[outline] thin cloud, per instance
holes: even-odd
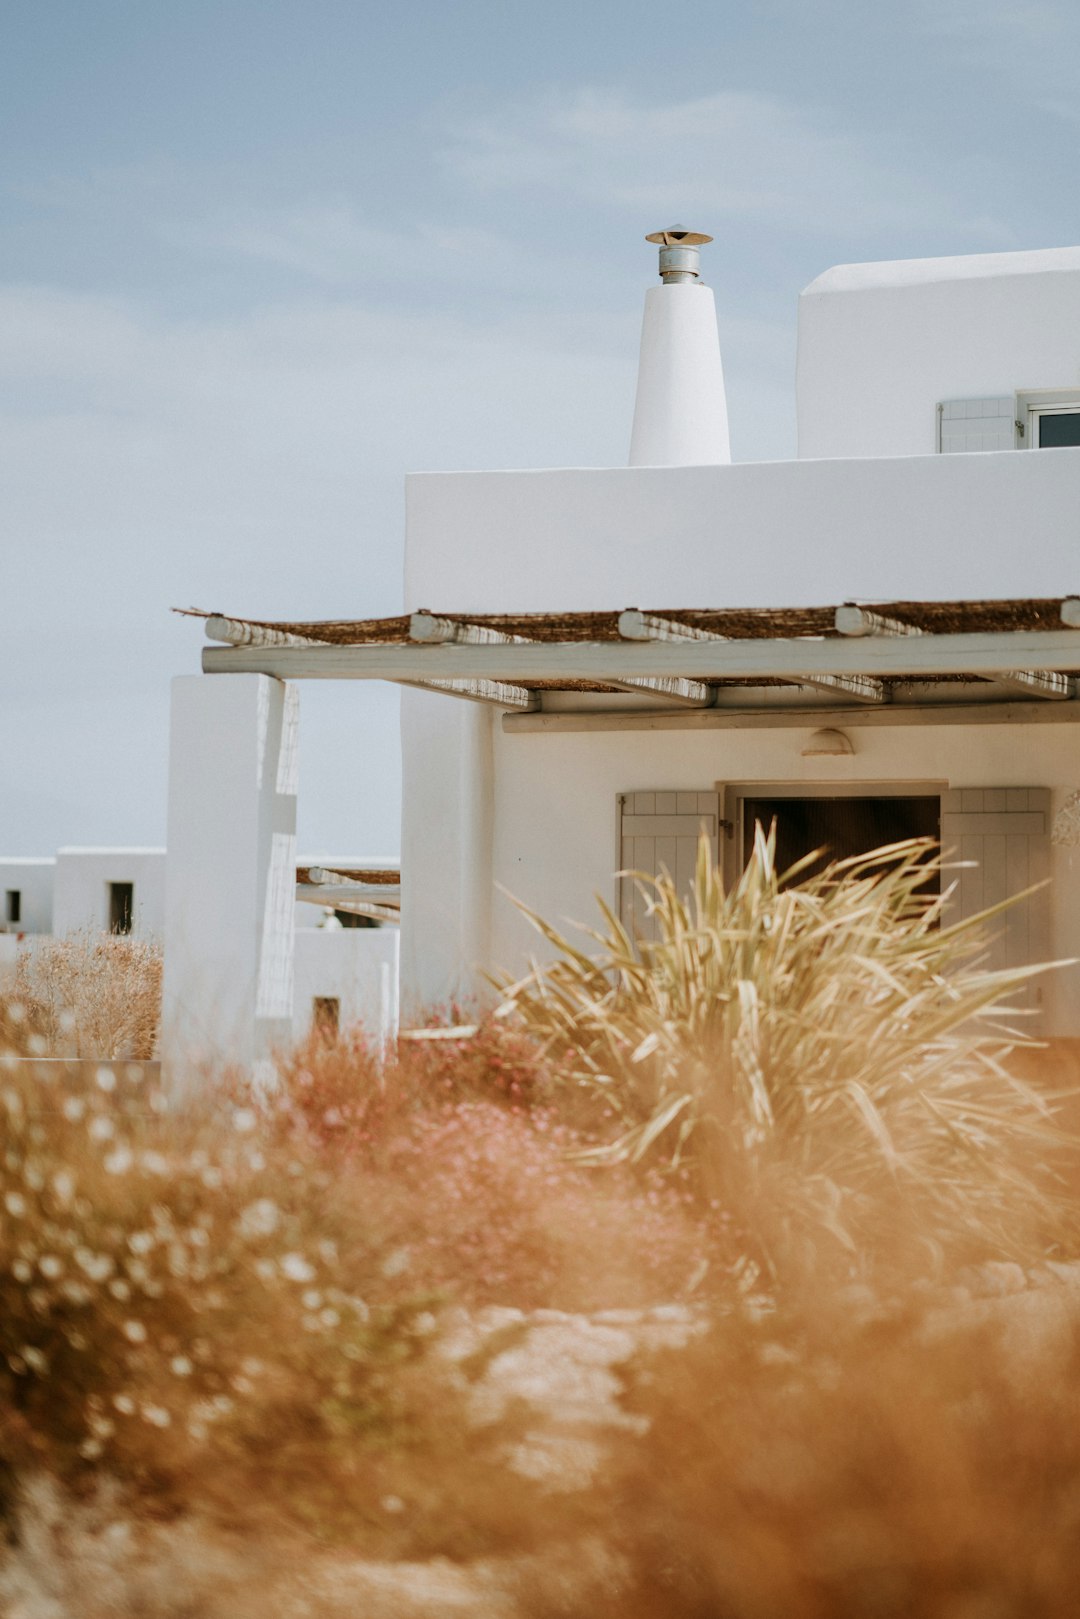
[[[567,95],[549,95],[523,108],[514,106],[456,129],[442,160],[457,177],[479,191],[542,188],[666,218],[674,206],[719,217],[740,217],[813,233],[850,232],[853,222],[863,229],[926,227],[940,223],[981,243],[997,243],[1004,233],[1000,222],[978,214],[966,216],[957,199],[929,172],[876,158],[871,139],[841,128],[824,113],[767,94],[725,91],[677,104],[640,102],[618,89],[584,88]]]

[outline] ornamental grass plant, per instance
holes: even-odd
[[[1037,968],[990,972],[983,961],[988,930],[1000,924],[1002,907],[953,923],[947,910],[948,872],[940,895],[929,892],[928,878],[943,874],[940,857],[924,840],[901,843],[809,873],[814,855],[786,873],[776,870],[774,838],[758,829],[751,859],[729,889],[701,839],[692,893],[684,899],[668,877],[640,878],[657,936],[636,941],[602,901],[603,924],[581,947],[535,913],[526,912],[553,952],[518,981],[502,980],[500,1015],[538,1038],[567,1083],[614,1119],[586,1154],[594,1163],[632,1161],[691,1167],[702,1186],[752,1234],[757,1256],[771,1272],[821,1266],[866,1272],[886,1249],[894,1266],[907,1234],[910,1265],[1029,1253],[1075,1242],[1078,1209],[1071,1181],[1076,1139],[1059,1127],[1054,1101],[1010,1070],[1010,1056],[1026,1039],[1014,999]]]
[[[9,1019],[12,1007],[19,1008],[19,1026],[11,1025],[6,1031],[12,1045],[31,1055],[100,1059],[127,1058],[142,1060],[153,1057],[160,1017],[162,953],[156,943],[83,929],[61,937],[36,939],[19,951],[11,995],[6,998]]]

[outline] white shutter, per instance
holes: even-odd
[[[1016,445],[1015,429],[1016,405],[1014,395],[946,401],[938,405],[938,451],[944,453],[987,451],[1013,449]]]
[[[948,856],[970,864],[956,874],[958,882],[952,913],[964,919],[1048,878],[1050,861],[1050,790],[1045,788],[965,788],[946,791],[941,800],[941,843]],[[995,935],[989,950],[989,966],[1004,969],[1048,960],[1049,953],[1050,890],[1044,889],[1008,909],[991,929]],[[1036,1008],[1042,1003],[1041,985],[1036,979],[1016,1004]]]
[[[720,818],[719,794],[715,791],[682,790],[635,791],[619,796],[619,865],[622,872],[640,872],[656,878],[664,871],[674,878],[681,894],[691,891],[700,833],[703,827],[711,840],[713,859],[717,859],[717,842]],[[619,876],[619,916],[633,937],[655,938],[655,925],[646,913],[645,899],[631,876]]]

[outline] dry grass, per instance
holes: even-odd
[[[759,832],[753,856],[736,885],[727,892],[702,840],[693,893],[685,902],[667,877],[647,885],[658,938],[635,945],[609,909],[589,953],[538,917],[531,918],[558,954],[517,983],[505,981],[502,1013],[531,1032],[571,1075],[572,1085],[617,1114],[617,1123],[593,1153],[597,1159],[693,1163],[715,1197],[757,1235],[762,1256],[773,1269],[821,1264],[865,1268],[879,1249],[894,1254],[897,1230],[911,1231],[911,1262],[1027,1253],[1032,1243],[1072,1242],[1078,1214],[1067,1171],[1076,1143],[1057,1127],[1052,1102],[1009,1069],[1011,1053],[1023,1041],[1007,1003],[1033,970],[992,974],[977,961],[994,912],[951,926],[924,886],[933,852],[915,841],[841,863],[795,884],[773,864],[773,841]]]
[[[126,937],[83,931],[60,938],[43,940],[20,952],[12,994],[7,999],[5,1021],[11,1042],[26,1054],[96,1059],[129,1058],[142,1061],[153,1056],[160,1015],[162,959],[158,946]]]

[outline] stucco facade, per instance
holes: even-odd
[[[407,484],[406,607],[463,613],[804,605],[848,601],[980,599],[1062,595],[1077,580],[1080,449],[955,455],[935,453],[936,406],[942,399],[1080,384],[1080,249],[1056,253],[839,269],[819,279],[801,300],[798,385],[800,460],[785,463],[416,475]],[[501,890],[553,917],[592,921],[596,892],[611,900],[619,853],[616,812],[619,795],[640,790],[713,790],[733,784],[865,784],[870,790],[1050,789],[1051,816],[1080,784],[1080,728],[1072,720],[1074,698],[1033,724],[882,724],[854,725],[852,755],[806,759],[801,748],[818,721],[811,706],[782,727],[509,733],[490,709],[407,690],[403,693],[403,1003],[407,1011],[481,989],[485,969],[518,969],[540,944]],[[1080,852],[1052,850],[1047,955],[1080,955]],[[1045,1033],[1080,1035],[1080,975],[1072,966],[1047,978],[1042,993]],[[605,697],[608,711],[649,708],[650,698]],[[587,707],[590,700],[555,696],[544,708]]]

